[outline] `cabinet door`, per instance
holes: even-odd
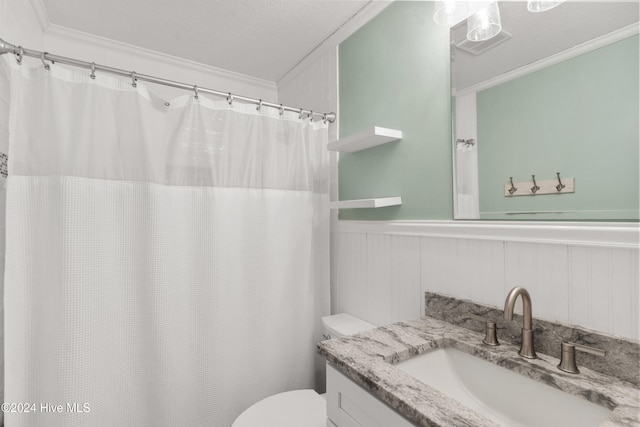
[[[338,427],[414,427],[414,425],[355,383],[327,363],[327,414],[329,419]]]

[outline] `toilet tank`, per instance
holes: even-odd
[[[322,320],[325,330],[325,339],[337,338],[341,338],[359,333],[368,330],[376,328],[376,326],[346,313],[339,314],[323,317]]]

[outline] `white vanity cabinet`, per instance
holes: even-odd
[[[326,373],[327,377],[327,391],[326,395],[328,420],[327,427],[412,427],[415,426],[392,409],[327,363]]]

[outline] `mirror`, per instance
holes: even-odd
[[[547,12],[529,13],[526,1],[498,2],[503,29],[497,36],[482,42],[466,41],[467,23],[463,21],[451,28],[454,185],[454,219],[524,220],[570,220],[639,221],[639,85],[638,2],[565,2]]]

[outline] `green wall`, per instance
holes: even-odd
[[[639,192],[639,51],[638,36],[634,36],[484,91],[477,93],[480,208],[482,218],[508,219],[638,219]],[[561,176],[576,178],[576,190],[575,194],[522,197],[503,197],[503,186],[512,175],[515,183],[530,180],[531,174],[536,174],[536,180],[555,179],[555,172],[561,172]],[[578,214],[574,213],[534,215],[499,215],[490,212],[521,211],[569,211],[574,210],[598,211]]]
[[[342,43],[339,47],[339,113],[340,135],[345,136],[375,125],[402,130],[404,134],[403,140],[355,153],[341,153],[339,165],[339,200],[401,195],[403,199],[403,206],[369,209],[340,210],[340,219],[386,220],[391,219],[452,219],[452,182],[449,29],[433,23],[433,2],[397,1]]]

